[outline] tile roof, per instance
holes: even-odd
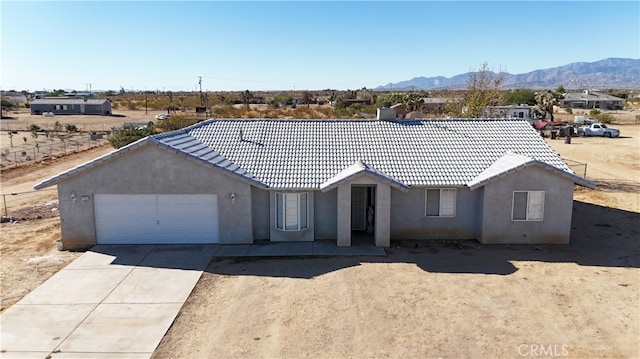
[[[328,191],[336,187],[343,182],[367,174],[387,183],[391,186],[402,191],[408,190],[408,186],[366,164],[361,161],[356,161],[354,164],[341,171],[333,177],[327,180],[327,181],[320,185],[320,189],[324,192]]]
[[[178,131],[152,136],[155,140],[179,151],[205,159],[213,152],[232,163],[228,169],[243,171],[267,187],[281,189],[319,189],[321,185],[358,161],[364,162],[372,169],[409,186],[465,186],[508,152],[521,154],[569,174],[574,174],[556,152],[550,148],[528,122],[521,120],[444,119],[387,121],[383,120],[288,120],[266,119],[212,119]]]
[[[179,154],[183,154],[186,159],[214,166],[225,170],[233,176],[257,187],[262,188],[266,187],[262,182],[258,181],[249,173],[231,162],[212,149],[194,144],[191,137],[187,136],[173,136],[174,140],[171,145],[157,141],[154,137],[146,137],[121,148],[101,156],[88,162],[81,164],[54,176],[46,179],[34,185],[34,189],[38,190],[44,188],[54,185],[60,181],[75,174],[120,156],[130,151],[149,143],[154,144],[163,149]]]
[[[556,173],[557,174],[568,178],[581,185],[592,188],[595,188],[595,184],[585,179],[529,157],[509,152],[501,157],[467,184],[472,190],[481,187],[490,182],[498,178],[519,170],[532,166],[538,166]]]

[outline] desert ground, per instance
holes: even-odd
[[[587,163],[587,178],[599,184],[595,190],[577,188],[575,195],[571,245],[483,246],[473,241],[394,242],[386,257],[219,259],[211,263],[154,355],[158,358],[313,357],[503,357],[640,358],[640,125],[620,124],[621,138],[573,138],[570,145],[561,140],[546,140],[564,159]],[[8,210],[19,222],[1,224],[0,312],[6,309],[82,253],[56,250],[55,241],[60,236],[55,191],[29,192],[35,183],[112,150],[108,144],[82,152],[0,172],[2,194],[21,193],[6,196]],[[142,110],[117,119],[118,123],[146,119]],[[102,115],[73,121],[105,121]],[[32,118],[9,120],[22,126]],[[63,123],[67,117],[55,117]]]

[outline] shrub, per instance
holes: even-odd
[[[188,118],[182,115],[172,115],[169,119],[160,121],[156,124],[157,128],[161,129],[163,131],[171,131],[175,130],[192,125],[200,121],[200,119]]]
[[[597,109],[592,109],[591,111],[590,109],[590,114],[591,116],[595,116],[601,114],[601,111]]]
[[[570,114],[574,113],[573,112],[572,108],[567,108],[565,109],[566,113]]]
[[[120,148],[136,141],[143,138],[151,135],[155,132],[153,127],[145,127],[140,129],[136,128],[128,128],[115,131],[115,132],[109,139],[110,144],[115,148]]]
[[[73,124],[66,124],[65,127],[66,131],[69,132],[77,132],[77,126]]]
[[[601,113],[594,116],[598,121],[602,123],[609,124],[613,123],[614,118],[612,115],[605,113]]]

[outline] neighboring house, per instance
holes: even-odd
[[[567,93],[560,102],[560,106],[566,108],[600,109],[606,109],[615,110],[624,108],[624,99],[590,90],[585,90],[584,92],[578,93]]]
[[[441,114],[447,111],[447,106],[455,104],[459,104],[463,102],[463,98],[446,98],[430,97],[426,97],[420,99],[423,104],[424,110],[428,113]]]
[[[43,99],[36,99],[31,102],[30,107],[32,115],[39,115],[45,112],[52,112],[56,115],[73,115],[77,114],[96,115],[111,115],[111,103],[109,100],[93,99],[79,99],[57,98],[50,99],[48,98]]]
[[[534,106],[524,105],[511,105],[507,106],[491,106],[487,107],[486,111],[487,117],[498,118],[518,119],[522,119],[526,120],[530,122],[537,120],[534,115]]]
[[[323,120],[211,119],[183,129],[146,138],[36,184],[35,190],[57,185],[63,247],[68,249],[88,247],[96,244],[151,243],[251,243],[257,240],[282,241],[332,240],[339,246],[350,246],[354,237],[385,248],[394,239],[476,239],[483,243],[568,243],[570,239],[574,184],[593,188],[595,184],[576,175],[528,122],[520,120],[433,119],[429,120]]]

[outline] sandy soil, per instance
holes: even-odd
[[[111,151],[111,146],[106,145],[65,157],[11,169],[3,169],[0,173],[1,193],[6,195],[7,210],[10,217],[14,217],[19,221],[14,224],[8,222],[0,224],[0,312],[5,310],[81,254],[77,252],[61,251],[56,250],[55,241],[60,238],[59,217],[57,210],[57,193],[54,186],[51,190],[33,191],[33,185],[37,182]],[[19,195],[9,195],[14,192]]]
[[[620,126],[623,138],[574,138],[570,145],[561,140],[547,140],[565,159],[587,163],[587,177],[600,185],[596,190],[580,189],[576,192],[571,245],[505,246],[481,246],[475,242],[396,242],[385,258],[303,258],[220,260],[212,262],[154,354],[154,358],[339,358],[382,357],[467,358],[502,357],[640,358],[640,211],[638,197],[640,186],[640,125]]]
[[[572,137],[571,144],[566,144],[563,137],[556,140],[546,139],[547,143],[559,153],[567,162],[576,161],[587,164],[586,169],[586,178],[596,182],[598,186],[597,191],[578,188],[573,198],[577,200],[640,213],[640,125],[610,125],[621,130],[621,137],[611,139],[602,137]],[[577,166],[573,169],[580,175],[581,167]]]
[[[30,124],[35,124],[44,129],[51,129],[56,121],[60,122],[63,126],[66,124],[73,124],[77,126],[79,131],[107,131],[114,127],[121,127],[124,122],[135,121],[156,121],[154,116],[165,112],[161,111],[149,111],[146,114],[144,110],[114,110],[113,116],[87,115],[60,115],[52,117],[44,117],[40,115],[31,115],[28,109],[21,108],[8,114],[11,119],[4,119],[0,120],[0,129],[4,132],[11,130],[25,131]],[[20,136],[14,139],[14,143],[21,142],[23,136],[21,133]],[[6,139],[3,134],[2,143],[5,144]],[[30,133],[24,132],[28,135]]]

